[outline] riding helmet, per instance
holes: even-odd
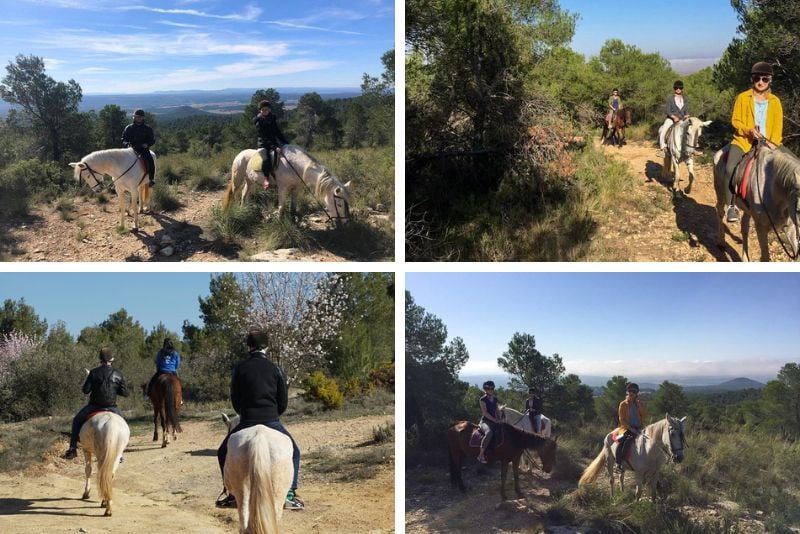
[[[262,107],[267,107],[271,109],[271,103],[267,100],[263,100],[259,102],[259,109],[264,108]]]
[[[113,362],[114,360],[111,349],[106,347],[100,349],[99,354],[99,359],[104,362]]]
[[[679,89],[677,88],[683,89],[684,87],[684,85],[682,81],[680,80],[676,80],[673,85],[673,89]]]
[[[635,393],[638,394],[639,392],[639,388],[638,384],[634,383],[628,383],[626,386],[626,392],[630,391]]]
[[[133,115],[135,116],[139,116],[144,117],[145,115],[145,113],[143,109],[136,109]]]
[[[174,346],[172,341],[168,338],[164,340],[162,349],[167,350],[171,351],[174,350]]]
[[[528,392],[529,394],[536,393],[536,389],[533,387],[529,387]]]
[[[773,69],[772,65],[766,62],[758,62],[753,65],[751,70],[751,74],[757,74],[773,76]]]
[[[489,381],[484,382],[482,387],[485,389],[487,387],[495,388],[495,384],[493,381],[489,380]]]

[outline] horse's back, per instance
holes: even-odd
[[[278,431],[263,425],[257,425],[238,431],[230,436],[228,443],[228,454],[225,461],[224,478],[227,484],[233,484],[246,478],[256,469],[263,470],[272,479],[274,490],[282,492],[290,488],[294,470],[292,460],[293,448],[291,439],[286,435]],[[282,498],[285,493],[280,493]]]
[[[102,411],[93,416],[81,426],[80,436],[80,440],[84,448],[88,448],[92,450],[96,450],[100,443],[104,442],[111,433],[118,433],[126,445],[130,436],[130,430],[124,418],[111,411]]]

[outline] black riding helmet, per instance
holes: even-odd
[[[638,394],[639,392],[639,388],[638,384],[634,383],[628,383],[626,386],[626,392],[634,392],[632,393]]]
[[[529,394],[536,393],[536,389],[533,387],[529,387],[528,392]]]
[[[753,65],[751,70],[751,74],[757,74],[773,76],[773,69],[772,65],[766,62],[758,62]]]
[[[145,115],[145,113],[143,109],[136,109],[133,115],[135,116],[139,116],[144,117]]]
[[[169,351],[173,351],[174,350],[174,346],[172,341],[170,341],[172,340],[168,338],[164,340],[162,349]]]
[[[489,381],[484,382],[482,388],[484,389],[488,387],[495,388],[495,385],[493,381],[489,380]]]
[[[684,87],[684,85],[682,81],[680,80],[676,80],[673,85],[673,89],[683,89]]]

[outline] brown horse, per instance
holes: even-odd
[[[608,142],[610,140],[616,146],[621,147],[625,142],[625,127],[632,125],[632,113],[630,108],[624,108],[614,113],[611,122],[611,126],[610,130],[604,120],[604,125],[602,137],[604,142]]]
[[[543,469],[547,474],[552,470],[555,460],[557,446],[556,439],[542,438],[506,423],[501,423],[502,431],[502,437],[497,440],[501,442],[493,449],[485,451],[487,462],[499,461],[501,465],[501,486],[500,491],[502,500],[506,500],[505,486],[508,463],[512,463],[515,488],[518,497],[523,497],[519,484],[519,464],[522,453],[527,449],[535,449],[542,461]],[[467,421],[461,421],[454,424],[448,431],[449,464],[451,484],[465,492],[465,488],[461,475],[461,470],[465,457],[477,458],[480,447],[470,446],[470,437],[477,426]]]
[[[165,373],[158,376],[150,392],[149,396],[153,406],[154,414],[154,430],[153,441],[158,441],[158,422],[160,417],[163,436],[162,448],[168,445],[168,434],[171,429],[174,442],[176,440],[176,432],[182,432],[178,417],[182,402],[182,388],[180,379],[176,375]]]

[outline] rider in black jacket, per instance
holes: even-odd
[[[124,380],[120,372],[112,367],[113,357],[110,349],[102,348],[99,354],[101,365],[90,371],[83,385],[83,394],[90,394],[89,404],[82,408],[73,419],[69,447],[63,458],[72,459],[77,456],[77,444],[81,427],[90,413],[100,411],[110,411],[122,416],[122,414],[116,405],[116,395],[127,396],[129,393]]]
[[[125,127],[122,136],[122,141],[123,145],[133,147],[134,151],[146,162],[150,180],[149,184],[152,188],[155,184],[155,165],[150,150],[155,141],[153,129],[144,123],[145,113],[143,109],[137,109],[134,113],[134,122]]]
[[[270,151],[275,150],[276,157],[281,151],[281,146],[289,143],[278,125],[275,117],[271,112],[271,106],[270,102],[266,100],[259,101],[259,113],[254,117],[252,121],[258,132],[258,152],[262,159],[262,172],[268,182],[272,166]]]
[[[288,388],[283,370],[267,358],[265,350],[268,341],[266,333],[258,329],[250,329],[247,339],[249,351],[248,358],[235,366],[233,373],[231,387],[231,397],[233,408],[240,416],[240,423],[225,438],[218,451],[218,460],[224,479],[224,465],[227,454],[229,436],[236,432],[260,424],[278,431],[288,436],[292,440],[294,474],[292,485],[284,505],[286,509],[302,510],[305,506],[296,494],[300,457],[300,452],[293,438],[281,423],[278,417],[286,410],[288,403]],[[232,494],[218,500],[216,504],[220,507],[233,507],[237,505]]]

